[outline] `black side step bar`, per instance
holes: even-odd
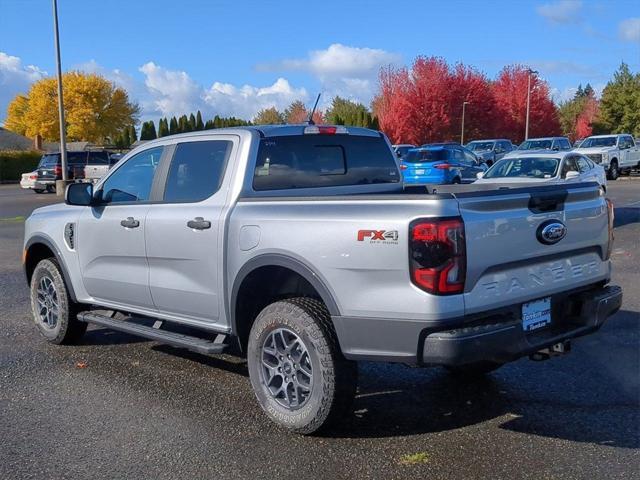
[[[118,320],[90,311],[82,312],[77,315],[78,320],[102,326],[111,329],[128,333],[134,335],[153,340],[176,347],[181,347],[196,352],[204,354],[218,354],[223,352],[227,346],[226,344],[201,338],[168,331],[123,320]]]

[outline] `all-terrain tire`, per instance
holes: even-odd
[[[31,279],[30,290],[32,317],[38,329],[48,342],[55,344],[73,344],[78,342],[84,334],[87,328],[87,324],[78,320],[76,316],[80,310],[80,306],[71,300],[59,265],[54,258],[48,258],[40,261],[35,268]],[[47,322],[43,315],[45,311],[55,311],[55,321]],[[43,295],[43,290],[49,293]]]
[[[248,364],[251,383],[259,404],[271,420],[283,427],[301,434],[310,434],[328,428],[345,415],[352,405],[357,385],[357,364],[344,358],[341,352],[329,312],[321,301],[310,298],[301,297],[278,301],[265,307],[256,319],[251,329],[248,345]],[[297,350],[305,349],[308,354],[306,359],[311,368],[312,377],[309,381],[310,393],[305,397],[296,393],[294,398],[304,398],[296,408],[285,405],[272,392],[273,387],[266,377],[273,371],[273,367],[267,367],[264,360],[274,358],[269,352],[279,350],[268,348],[266,343],[283,331],[294,344],[297,340],[302,343],[302,347],[297,346]],[[291,366],[284,357],[282,368]],[[279,374],[283,386],[285,377]],[[297,372],[300,380],[301,371]]]

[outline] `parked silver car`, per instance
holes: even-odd
[[[487,140],[475,140],[467,144],[466,148],[472,151],[478,158],[489,166],[493,165],[498,160],[502,158],[507,154],[515,149],[515,148],[511,141],[506,139],[489,139]]]

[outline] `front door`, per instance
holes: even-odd
[[[149,288],[148,276],[149,272],[145,248],[146,220],[152,198],[152,188],[156,169],[163,151],[163,147],[154,147],[139,153],[130,158],[113,172],[97,190],[95,194],[100,206],[87,207],[79,219],[77,238],[80,264],[84,286],[88,293],[100,303],[114,304],[152,309],[154,308]]]
[[[150,290],[155,306],[161,313],[215,324],[221,322],[222,297],[221,293],[223,269],[221,260],[224,235],[221,218],[226,199],[226,190],[223,186],[223,179],[227,164],[237,140],[235,136],[220,136],[220,140],[193,140],[176,144],[168,171],[162,203],[151,205],[147,218],[146,247],[149,270]]]

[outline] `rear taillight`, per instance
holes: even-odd
[[[610,199],[606,198],[605,200],[607,205],[608,223],[608,243],[606,255],[606,259],[609,259],[612,251],[614,239],[614,207],[613,203]]]
[[[402,163],[400,165],[400,169],[403,170],[407,170],[407,168],[408,168],[406,164]]]
[[[452,165],[444,163],[445,164],[439,164],[434,166],[434,168],[439,169],[447,170],[453,167],[452,166]]]
[[[421,289],[436,295],[447,295],[463,293],[464,289],[466,270],[466,251],[464,229],[464,224],[461,218],[446,218],[442,219],[422,219],[412,222],[410,226],[410,271],[412,282]]]
[[[62,175],[62,167],[60,165],[56,165],[54,168],[54,174],[57,176]]]

